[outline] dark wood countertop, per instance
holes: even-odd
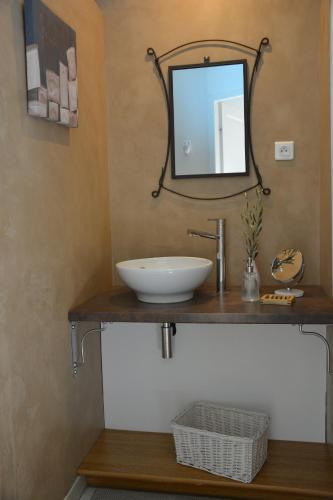
[[[116,288],[108,292],[95,296],[84,303],[71,309],[68,316],[70,321],[128,322],[157,323],[165,322],[188,323],[255,324],[333,324],[333,300],[327,296],[320,286],[301,286],[305,293],[303,298],[296,298],[296,303],[291,306],[285,306],[263,305],[258,302],[254,303],[242,302],[239,288],[232,288],[223,296],[218,296],[212,288],[203,288],[196,291],[194,298],[186,302],[169,304],[151,304],[139,302],[132,291],[122,288]],[[274,287],[262,287],[261,294],[273,292]]]

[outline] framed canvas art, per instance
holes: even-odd
[[[27,80],[28,114],[46,119],[68,127],[78,127],[78,96],[77,73],[76,44],[76,34],[74,30],[57,16],[40,0],[25,0],[24,5],[25,31],[26,59]]]

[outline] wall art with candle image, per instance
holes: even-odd
[[[68,127],[78,127],[78,120],[77,64],[76,55],[76,34],[74,30],[57,16],[40,0],[25,0],[24,4],[26,59],[28,107],[29,115],[46,119]]]

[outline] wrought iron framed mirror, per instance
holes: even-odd
[[[152,47],[147,49],[147,54],[153,61],[162,85],[167,109],[168,133],[165,158],[159,179],[157,189],[152,192],[152,197],[157,198],[163,190],[182,197],[199,200],[219,200],[232,198],[259,187],[266,196],[271,193],[270,187],[264,187],[260,170],[254,158],[251,131],[251,103],[254,83],[264,48],[269,45],[269,39],[264,37],[257,48],[233,41],[220,39],[200,40],[183,44],[172,49],[159,56]],[[192,196],[166,186],[165,179],[171,156],[172,179],[177,179],[201,177],[247,176],[252,165],[257,182],[244,189],[222,196],[204,197]],[[254,60],[249,80],[247,80],[247,61],[243,59],[228,61],[211,62],[209,57],[204,57],[204,63],[169,67],[169,91],[161,66],[162,62],[175,56],[184,50],[201,48],[205,45],[242,51],[253,56]],[[206,112],[205,119],[209,117],[210,123],[205,132],[210,129],[211,133],[204,142],[202,128],[195,129],[191,126],[200,122],[199,111],[194,120],[187,120],[187,129],[183,127],[183,118],[190,112],[197,111],[199,100],[206,101]],[[238,130],[236,144],[227,143],[227,138],[234,134],[234,129]],[[201,81],[201,89],[191,98],[193,86],[199,87]],[[183,112],[178,103],[185,100]],[[200,134],[201,129],[201,141],[192,139]],[[190,86],[186,80],[191,72]],[[208,151],[205,157],[203,154],[203,148]],[[217,75],[217,79],[211,79],[211,75]],[[194,150],[198,155],[195,159]],[[205,148],[199,143],[205,143]],[[229,78],[229,84],[225,83]]]

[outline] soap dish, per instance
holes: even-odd
[[[291,295],[282,295],[268,294],[264,294],[260,299],[261,304],[278,305],[285,305],[289,306],[292,305],[295,301],[295,296]]]

